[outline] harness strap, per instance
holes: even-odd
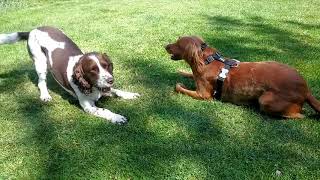
[[[240,66],[239,65],[240,61],[239,61],[235,59],[228,59],[224,61],[224,66],[221,70],[218,76],[216,84],[216,89],[214,93],[214,98],[218,100],[221,100],[223,84],[225,79],[226,79],[229,72],[231,68]]]
[[[230,69],[234,67],[238,67],[240,62],[241,61],[239,61],[235,59],[224,59],[223,56],[216,52],[216,53],[209,56],[207,58],[205,61],[206,66],[207,65],[216,60],[221,62],[224,63],[224,67],[221,70],[219,74],[216,82],[216,86],[214,94],[213,94],[215,99],[220,100],[221,100],[222,94],[223,84],[228,74]],[[201,44],[201,50],[204,51],[204,49],[208,47],[209,46],[205,43]]]
[[[214,95],[214,98],[218,100],[221,100],[223,85],[224,81],[226,78],[228,74],[231,67],[230,65],[226,64],[224,64],[224,66],[221,70],[218,76],[216,83],[216,89],[213,95]]]
[[[214,61],[215,60],[217,60],[223,63],[225,62],[225,60],[222,55],[220,55],[217,51],[216,53],[209,56],[207,58],[205,61],[206,66],[207,65]]]

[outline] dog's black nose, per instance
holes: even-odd
[[[169,45],[165,45],[164,47],[167,51],[168,50],[170,49]]]
[[[108,78],[107,81],[107,83],[112,84],[113,84],[114,81],[113,78]]]

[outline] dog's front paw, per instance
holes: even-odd
[[[102,93],[102,97],[112,97],[114,95],[110,92],[105,92],[107,93]]]
[[[187,88],[181,83],[177,83],[175,88],[176,92],[180,92],[182,89]]]
[[[126,92],[122,92],[120,95],[121,98],[126,99],[135,99],[141,96],[139,95],[141,94],[136,93]]]
[[[52,100],[52,97],[48,94],[41,94],[40,97],[41,101],[46,102],[48,102]]]
[[[127,121],[126,117],[123,116],[118,114],[113,114],[113,116],[111,118],[111,122],[117,124],[125,124]]]

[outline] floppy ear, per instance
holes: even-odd
[[[108,70],[112,76],[113,74],[113,64],[110,60],[109,68],[108,66]]]
[[[84,73],[82,67],[81,62],[80,62],[76,64],[73,72],[73,75],[72,75],[74,83],[76,84],[81,92],[87,95],[91,93],[92,91],[92,87],[87,80],[85,80],[84,76],[83,78]]]
[[[194,43],[190,43],[192,44],[187,45],[186,50],[186,57],[188,60],[190,62],[196,66],[197,68],[202,66],[203,64],[204,66],[204,63],[202,59],[203,55],[203,53],[200,47],[199,47]]]
[[[107,61],[109,65],[108,68],[108,72],[111,73],[112,76],[113,72],[113,64],[111,60],[107,54],[106,53],[102,53],[103,58]]]

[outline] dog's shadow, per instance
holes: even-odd
[[[19,88],[23,88],[23,87],[27,81],[30,81],[35,87],[38,91],[38,95],[40,96],[40,92],[39,92],[37,84],[38,84],[38,77],[33,65],[29,64],[30,65],[24,65],[18,66],[10,71],[0,74],[0,92],[4,93],[7,92],[11,92],[15,91],[15,89]],[[77,102],[77,99],[75,98],[63,89],[55,80],[52,76],[50,72],[48,72],[47,77],[47,86],[49,90],[49,94],[55,93],[55,94],[59,95],[64,99],[65,99],[71,104],[79,106]]]
[[[71,104],[80,107],[78,100],[69,93],[62,88],[53,77],[54,76],[50,73],[52,72],[48,72],[47,77],[47,86],[49,90],[49,94],[51,90],[53,92],[56,94],[62,96],[60,97],[66,100]],[[32,82],[37,88],[38,81],[38,77],[35,70],[28,74],[29,78]]]

